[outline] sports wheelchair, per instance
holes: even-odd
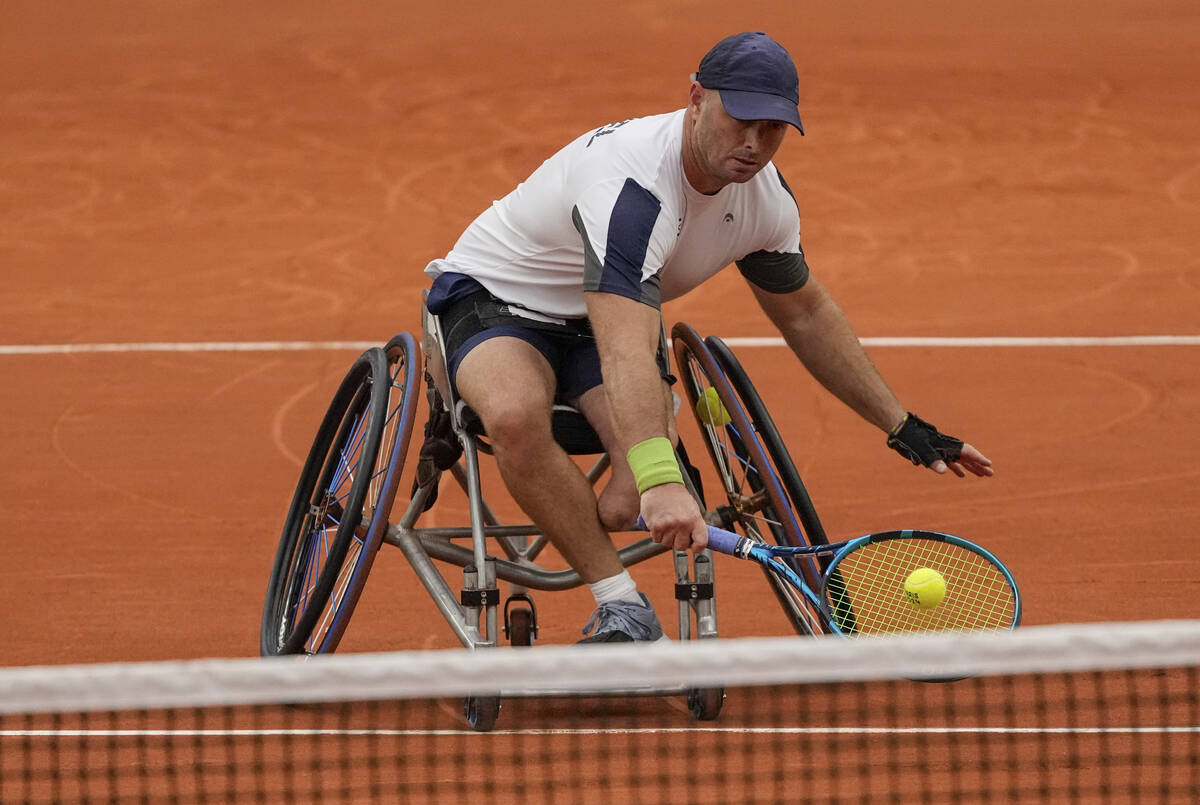
[[[360,355],[339,386],[320,425],[291,502],[272,569],[262,619],[260,641],[262,655],[330,653],[335,650],[349,622],[381,545],[398,546],[456,636],[466,648],[533,645],[538,633],[537,611],[529,591],[569,590],[584,583],[575,570],[551,570],[537,562],[548,541],[534,525],[502,525],[485,500],[480,477],[480,456],[492,452],[479,419],[452,391],[446,379],[444,345],[439,319],[422,306],[422,350],[408,332]],[[754,540],[793,546],[828,542],[824,530],[774,423],[734,353],[716,336],[703,337],[682,322],[671,330],[671,344],[681,384],[723,488],[719,502],[707,503],[700,475],[681,443],[676,451],[688,486],[713,525],[740,532]],[[668,551],[672,552],[680,640],[713,638],[718,635],[712,553],[671,550],[645,537],[618,550],[626,568]],[[609,467],[599,439],[580,412],[557,405],[551,415],[555,438],[570,455],[598,456],[586,476],[594,485]],[[441,477],[448,471],[467,496],[470,523],[461,527],[421,527],[421,516],[435,504]],[[397,523],[389,520],[411,444],[422,388],[430,410],[408,501]],[[772,574],[764,574],[795,631],[813,635],[823,629],[806,600]],[[703,721],[717,718],[725,695],[722,688],[642,692],[684,693],[693,716]],[[477,730],[491,730],[499,713],[499,695],[471,696],[465,702],[466,721]],[[819,559],[789,560],[806,581],[815,584],[820,572]],[[718,417],[702,409],[714,390],[722,406]],[[456,592],[444,571],[461,568],[461,584]]]

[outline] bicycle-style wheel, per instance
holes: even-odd
[[[306,650],[311,653],[328,653],[335,650],[349,623],[385,534],[411,439],[419,396],[420,360],[414,338],[406,332],[393,337],[384,348],[388,366],[389,397],[381,444],[372,470],[359,524],[350,540],[329,598],[317,622]]]
[[[264,655],[315,653],[322,649],[340,603],[334,592],[340,585],[344,595],[343,568],[353,542],[360,536],[364,505],[368,497],[385,429],[389,401],[388,362],[384,351],[375,347],[360,356],[342,381],[326,413],[303,468],[285,522],[269,582],[260,634],[260,650]]]
[[[705,341],[744,405],[755,434],[761,442],[772,467],[791,503],[804,534],[804,544],[810,545],[825,544],[829,541],[804,484],[770,414],[742,365],[730,348],[718,336],[707,336]]]
[[[761,442],[772,469],[779,480],[801,525],[807,545],[829,544],[829,540],[805,486],[771,416],[748,375],[731,349],[718,336],[707,336],[705,341],[745,407],[755,435]],[[847,591],[841,575],[835,568],[827,582],[827,588],[833,601],[841,600]],[[854,614],[848,599],[837,608],[847,623],[853,628]],[[816,560],[822,572],[828,569],[832,556],[821,556]],[[796,562],[791,562],[792,568],[800,572]]]
[[[684,392],[726,494],[728,505],[717,509],[726,528],[739,528],[747,537],[759,541],[792,546],[807,544],[806,537],[775,467],[753,425],[751,416],[714,354],[692,327],[680,322],[672,330],[673,349]],[[822,618],[801,595],[773,575],[763,571],[794,630],[801,634],[818,634],[826,631]],[[794,566],[813,590],[818,588],[819,571],[811,560],[798,560]]]

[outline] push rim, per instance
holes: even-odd
[[[411,439],[419,393],[419,374],[415,340],[406,332],[393,337],[383,349],[387,359],[388,399],[382,437],[362,507],[361,519],[350,540],[329,599],[318,620],[305,650],[311,653],[328,653],[335,650],[343,635],[363,590],[386,531]]]
[[[805,545],[804,535],[769,459],[756,435],[741,399],[735,392],[712,353],[693,328],[680,322],[672,330],[673,348],[684,392],[730,504],[724,513],[752,540],[789,546]],[[792,626],[799,634],[814,634],[826,631],[821,619],[802,595],[768,571],[764,571]],[[730,421],[720,426],[702,420],[695,407],[709,386],[716,391]],[[817,589],[819,577],[811,563],[798,569],[812,589]]]

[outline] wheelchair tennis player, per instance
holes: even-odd
[[[590,587],[597,605],[582,642],[663,640],[662,627],[649,601],[622,565],[608,531],[631,529],[640,514],[655,541],[680,550],[704,548],[708,534],[697,503],[686,489],[672,446],[677,437],[660,305],[694,289],[732,263],[743,274],[759,304],[808,372],[860,416],[887,434],[887,443],[911,461],[942,473],[993,475],[991,463],[982,453],[908,413],[868,359],[845,316],[811,272],[801,246],[798,204],[772,160],[790,128],[802,134],[797,71],[786,49],[763,33],[747,32],[724,38],[704,56],[689,86],[685,109],[612,123],[585,133],[548,159],[519,186],[475,218],[448,254],[425,268],[432,281],[426,306],[442,320],[450,382],[483,423],[506,486],[517,503]],[[557,402],[574,406],[587,417],[612,459],[611,477],[599,495],[551,435],[551,407]]]

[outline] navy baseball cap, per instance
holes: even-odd
[[[694,79],[707,89],[718,90],[726,112],[737,120],[774,120],[788,123],[804,133],[798,111],[799,94],[797,69],[786,49],[762,32],[744,32],[727,37],[716,44],[703,58]]]

